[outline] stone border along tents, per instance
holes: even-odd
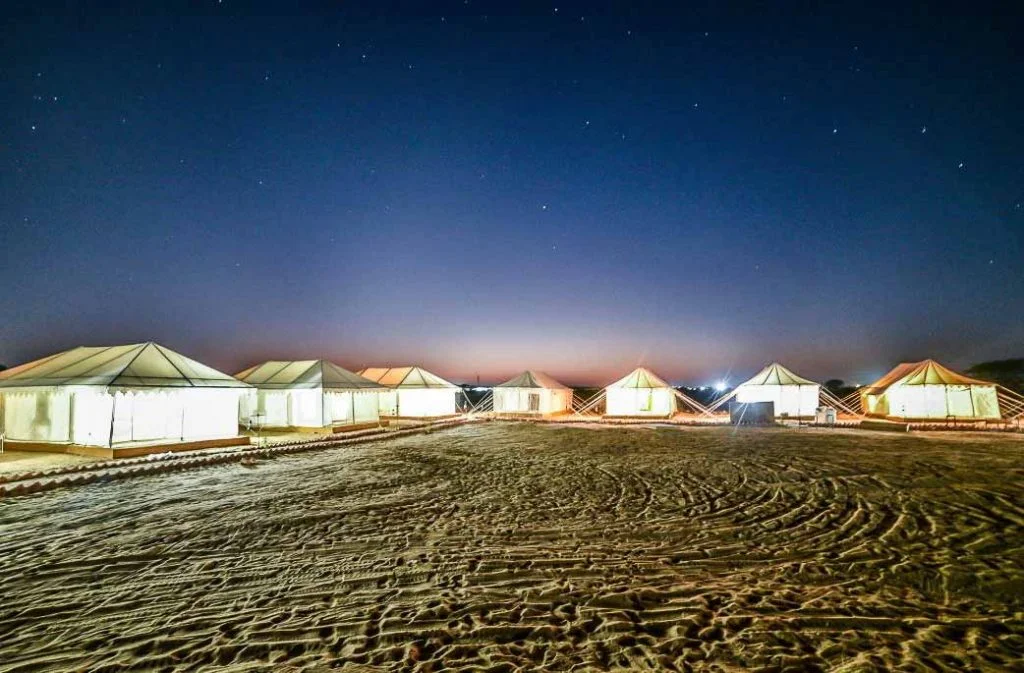
[[[111,460],[39,472],[4,475],[0,480],[0,498],[29,494],[96,482],[122,479],[144,475],[180,471],[218,464],[240,462],[247,458],[267,458],[321,449],[326,449],[424,433],[456,426],[473,421],[466,418],[456,418],[390,430],[365,431],[354,437],[350,433],[316,441],[301,440],[264,447],[242,448],[224,452],[157,454],[146,458]]]

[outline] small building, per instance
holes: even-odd
[[[382,386],[326,360],[302,360],[298,361],[270,361],[257,365],[237,374],[236,378],[255,387],[254,393],[244,398],[239,411],[239,420],[244,424],[254,423],[266,428],[331,428],[379,423],[379,393],[387,390]]]
[[[517,376],[494,387],[493,392],[493,410],[497,413],[544,415],[556,414],[571,411],[573,391],[543,372],[525,371]]]
[[[135,344],[105,347],[80,347],[0,372],[0,417],[7,442],[28,450],[58,450],[107,457],[145,454],[157,446],[161,451],[245,443],[238,429],[239,400],[251,389],[248,384],[152,342]]]
[[[930,420],[934,419],[953,420],[996,420],[1001,418],[997,384],[967,377],[950,370],[934,360],[930,359],[912,363],[902,363],[871,385],[861,389],[862,409],[867,415],[905,420]]]
[[[741,403],[772,402],[774,406],[775,417],[806,418],[813,418],[820,403],[820,385],[797,375],[778,363],[771,363],[750,379],[737,387],[734,392],[735,401]]]
[[[417,366],[392,368],[367,368],[358,372],[359,375],[377,383],[389,389],[379,394],[379,412],[382,417],[402,417],[423,418],[449,416],[457,413],[457,395],[462,392],[459,387]]]
[[[627,416],[671,417],[677,410],[677,391],[647,368],[639,367],[626,376],[606,387],[606,416]]]

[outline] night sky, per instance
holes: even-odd
[[[804,376],[866,382],[901,360],[934,357],[959,368],[986,359],[1024,356],[1024,38],[1019,3],[964,3],[955,11],[909,3],[901,10],[856,7],[813,16],[764,3],[723,11],[610,3],[501,1],[276,3],[207,0],[101,9],[102,3],[4,2],[0,15],[0,362],[11,365],[71,347],[154,340],[231,373],[263,359],[328,357],[347,367],[420,363],[455,381],[495,381],[526,368],[546,370],[569,384],[604,383],[643,363],[677,384],[746,378],[768,361],[779,360]]]

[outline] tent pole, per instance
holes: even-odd
[[[114,425],[116,416],[117,402],[117,393],[112,393],[113,400],[111,416],[110,427],[110,431],[108,437],[108,448],[112,448],[113,444]]]

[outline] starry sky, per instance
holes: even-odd
[[[526,368],[545,370],[570,384],[603,384],[644,363],[674,383],[737,382],[775,359],[807,377],[867,383],[901,360],[934,357],[954,366],[1024,354],[1024,23],[1018,4],[891,3],[808,13],[811,3],[694,4],[488,1],[284,3],[194,0],[108,7],[99,2],[5,2],[0,18],[0,360],[9,366],[71,347],[154,340],[230,373],[264,359],[330,358],[347,367],[420,363],[455,381],[498,381]]]

